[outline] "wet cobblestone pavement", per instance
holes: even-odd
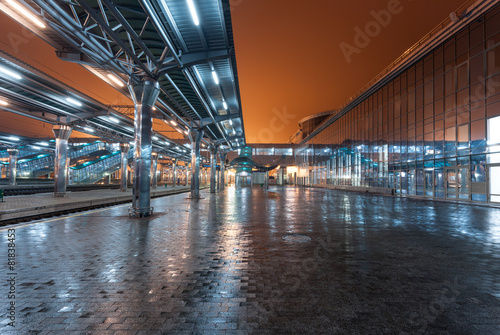
[[[156,214],[150,218],[129,219],[125,205],[46,220],[34,224],[15,226],[15,269],[8,269],[8,228],[0,230],[0,268],[3,274],[0,298],[0,334],[355,334],[500,334],[500,209],[389,197],[320,189],[274,187],[267,191],[260,188],[228,189],[218,196],[202,191],[203,199],[192,201],[182,194],[151,200]],[[15,301],[15,332],[9,324],[8,311],[11,301]],[[15,287],[15,300],[7,298],[11,285]],[[16,272],[14,285],[8,281],[11,272]]]

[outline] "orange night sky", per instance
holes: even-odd
[[[365,84],[462,4],[464,0],[365,0],[343,1],[323,0],[301,1],[279,0],[232,0],[231,7],[242,105],[247,143],[264,142],[285,142],[298,128],[298,121],[305,116],[337,108]],[[68,63],[57,59],[52,48],[36,37],[31,36],[4,14],[0,12],[0,48],[48,73],[75,88],[107,104],[129,104],[128,99],[77,64]],[[355,42],[356,30],[366,31],[367,24],[372,36],[357,48]],[[10,125],[14,125],[14,116],[2,113],[3,124],[1,131],[11,132]],[[30,121],[28,126],[40,135],[46,129],[47,136],[51,136],[51,127],[46,125],[38,133],[39,121]],[[357,50],[346,57],[341,48],[342,43]],[[381,23],[376,23],[376,15]]]
[[[305,116],[337,108],[406,50],[463,4],[464,0],[400,0],[365,0],[343,1],[322,0],[304,1],[266,0],[233,0],[232,5],[232,18],[247,143],[262,142],[285,142],[298,128],[298,121]],[[352,55],[350,64],[339,46],[343,42],[353,46],[357,27],[364,31],[367,24],[373,29],[369,44]],[[387,11],[389,6],[397,13],[382,21],[387,27],[380,26],[378,34],[371,22],[375,20],[371,12]],[[275,113],[282,115],[280,120]]]

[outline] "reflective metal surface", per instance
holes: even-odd
[[[9,173],[9,186],[15,186],[16,184],[16,178],[17,156],[20,150],[16,149],[7,149],[7,151],[9,155],[9,165],[8,169]]]
[[[135,107],[135,117],[134,130],[135,134],[134,149],[134,169],[133,192],[132,206],[129,210],[129,215],[141,217],[151,215],[153,210],[150,205],[150,196],[152,143],[152,124],[153,108],[159,93],[159,83],[145,76],[139,84],[129,84],[129,90],[133,99]]]
[[[152,178],[151,184],[153,189],[156,189],[157,187],[157,169],[158,159],[158,155],[157,153],[153,153],[152,160],[153,158],[152,174],[151,178]]]
[[[220,163],[220,176],[218,182],[218,189],[221,190],[221,191],[225,189],[225,168],[226,152],[223,151],[219,151]]]
[[[209,148],[210,156],[210,193],[215,193],[216,191],[216,168],[217,152],[218,146],[211,144]]]
[[[54,179],[55,185],[54,196],[58,197],[66,195],[66,191],[68,170],[68,140],[72,132],[72,128],[68,126],[64,125],[54,125],[52,130],[56,139],[56,146],[54,166]]]
[[[127,191],[128,169],[127,170],[128,164],[128,153],[130,149],[130,145],[127,143],[120,143],[121,159],[121,170],[120,189],[123,193]]]
[[[190,131],[189,136],[191,143],[192,147],[191,154],[191,199],[198,199],[200,196],[200,161],[201,157],[200,156],[200,143],[204,133],[203,129],[194,130]]]
[[[178,182],[177,178],[177,167],[178,159],[174,158],[176,159],[173,159],[172,175],[173,175],[173,185],[171,186],[175,187],[176,186]]]

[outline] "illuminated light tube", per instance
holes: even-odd
[[[177,123],[173,120],[170,121],[170,122],[173,126],[177,126]]]
[[[197,27],[199,24],[199,19],[197,14],[196,9],[194,5],[193,0],[187,0],[188,6],[194,23]]]
[[[216,85],[217,84],[218,86],[219,82],[219,79],[217,74],[215,70],[213,70],[212,73],[213,78]]]
[[[228,108],[227,104],[224,100],[223,102],[223,106],[226,111]]]
[[[184,132],[184,134],[188,135],[189,134],[187,130],[182,131]]]
[[[3,67],[0,67],[0,72],[1,72],[9,76],[18,80],[22,79],[22,77],[18,74],[14,72]]]
[[[91,133],[95,132],[95,130],[89,127],[84,127],[84,131],[85,130],[89,132],[93,132]]]
[[[120,121],[116,118],[112,116],[108,116],[108,119],[114,123],[119,123]]]
[[[31,147],[35,149],[39,150],[42,149],[38,146],[32,145]]]
[[[233,122],[230,118],[229,123],[232,127],[233,123]]]
[[[30,20],[36,25],[41,28],[46,28],[46,25],[39,19],[29,11],[15,1],[13,0],[7,0],[8,3],[18,12],[25,17]]]
[[[67,100],[67,101],[72,104],[76,106],[80,107],[83,105],[80,102],[72,98],[69,97],[65,99]]]
[[[43,146],[47,146],[50,144],[46,142],[40,142],[36,144],[38,144]]]
[[[9,140],[15,141],[19,141],[20,139],[20,138],[13,136],[8,137]]]
[[[114,82],[116,84],[121,87],[124,87],[125,85],[118,77],[112,74],[108,74],[108,78]]]
[[[164,144],[169,146],[170,144],[170,143],[165,141]]]
[[[153,141],[154,140],[158,140],[158,137],[156,136],[152,136]]]
[[[0,99],[0,105],[5,106],[9,105],[8,102],[5,101]]]

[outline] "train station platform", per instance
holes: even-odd
[[[118,189],[93,189],[95,190],[72,192],[68,192],[66,197],[54,197],[53,192],[25,195],[5,196],[0,204],[0,226],[18,221],[23,221],[56,215],[65,214],[72,212],[86,210],[113,205],[130,202],[132,201],[132,190],[130,189],[126,192],[122,192]],[[160,187],[151,190],[151,197],[153,198],[190,191],[190,186]],[[24,187],[29,188],[29,186]]]
[[[0,268],[5,275],[0,288],[0,334],[225,334],[500,334],[500,209],[315,188],[271,187],[268,191],[263,188],[229,188],[215,195],[203,189],[200,200],[190,200],[185,193],[154,199],[155,215],[145,218],[128,218],[127,204],[20,224],[0,229],[3,259]],[[8,268],[8,233],[15,234],[13,264]],[[15,292],[15,299],[9,297],[9,291]]]

